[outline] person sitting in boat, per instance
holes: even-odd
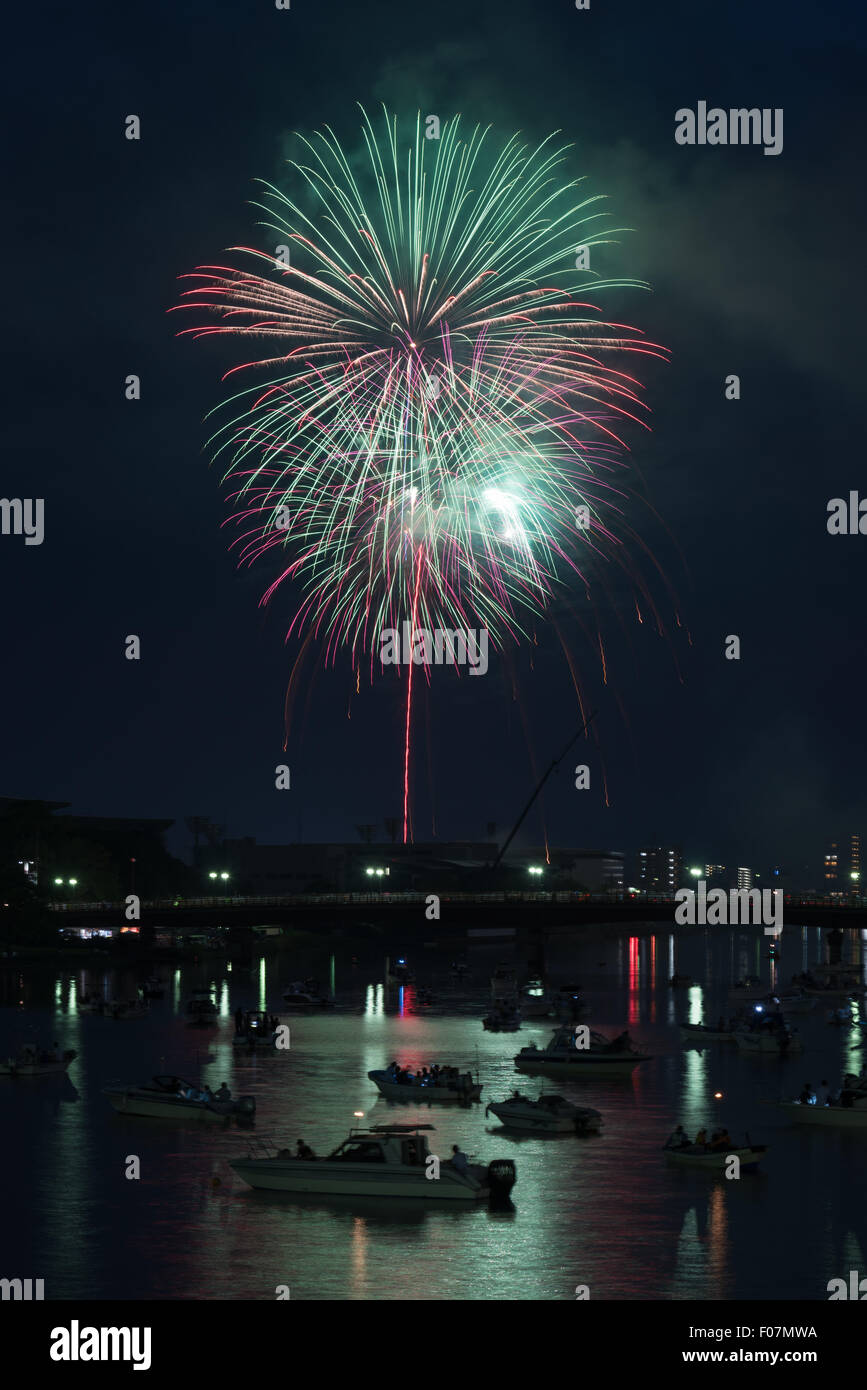
[[[715,1135],[710,1146],[711,1150],[718,1152],[727,1150],[732,1147],[732,1141],[727,1129],[725,1127]]]
[[[683,1125],[679,1124],[666,1141],[665,1148],[674,1149],[685,1147],[689,1143],[688,1138],[684,1130]]]
[[[822,1106],[829,1106],[833,1103],[831,1090],[826,1079],[820,1083],[820,1089],[817,1103]]]
[[[707,1134],[706,1129],[702,1127],[697,1134],[694,1142],[695,1146],[704,1149],[707,1147]]]
[[[231,1092],[225,1080],[220,1086],[215,1095],[214,1099],[219,1102],[227,1102],[231,1101]]]
[[[459,1148],[455,1143],[452,1147],[452,1166],[460,1173],[466,1173],[469,1161],[468,1156],[463,1152]]]
[[[315,1154],[311,1147],[306,1144],[302,1139],[298,1139],[296,1147],[296,1158],[308,1160],[314,1158]]]
[[[816,1105],[816,1097],[809,1082],[805,1082],[804,1087],[799,1098],[799,1102],[804,1105]]]

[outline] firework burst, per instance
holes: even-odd
[[[292,265],[267,252],[238,247],[264,274],[231,267],[199,267],[179,307],[208,312],[217,319],[185,331],[275,340],[279,351],[238,366],[229,374],[257,368],[257,381],[223,403],[228,416],[210,442],[223,464],[240,531],[234,543],[246,564],[273,553],[284,561],[263,602],[290,579],[302,596],[288,630],[313,629],[333,660],[338,648],[374,655],[379,633],[408,619],[428,627],[485,626],[494,646],[525,631],[526,615],[543,610],[556,586],[579,574],[591,551],[617,545],[614,526],[623,492],[611,476],[622,456],[619,424],[644,415],[639,382],[615,366],[628,353],[664,355],[631,327],[600,321],[598,308],[576,296],[637,281],[603,281],[575,270],[576,247],[602,244],[612,235],[598,229],[597,197],[578,197],[579,184],[561,177],[565,151],[547,140],[532,150],[514,137],[495,155],[478,127],[466,140],[456,119],[437,140],[426,140],[419,119],[407,148],[401,151],[396,121],[386,115],[382,142],[364,115],[364,165],[358,175],[331,131],[302,142],[310,158],[292,165],[311,197],[311,213],[265,183],[266,224],[291,251]]]

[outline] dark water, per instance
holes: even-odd
[[[723,1044],[698,1052],[680,1046],[677,1022],[717,1019],[735,976],[748,970],[770,980],[765,936],[718,928],[636,937],[621,933],[550,946],[546,962],[553,980],[581,982],[588,996],[590,1026],[629,1031],[655,1056],[626,1080],[550,1081],[547,1086],[603,1112],[601,1136],[511,1138],[483,1111],[485,1102],[502,1098],[516,1085],[536,1095],[540,1080],[515,1074],[511,1058],[528,1041],[546,1042],[551,1023],[525,1023],[518,1034],[490,1035],[480,1027],[492,969],[511,947],[470,951],[470,979],[456,985],[449,976],[449,956],[430,948],[411,951],[419,981],[436,989],[435,1007],[416,1007],[411,990],[384,989],[382,956],[320,953],[260,961],[252,972],[215,964],[168,971],[169,989],[145,1019],[117,1022],[76,1012],[77,991],[104,987],[108,996],[129,997],[146,972],[6,971],[0,978],[0,1056],[32,1037],[78,1050],[67,1078],[0,1080],[0,1176],[5,1200],[0,1277],[44,1277],[47,1299],[274,1299],[277,1285],[289,1285],[292,1299],[573,1299],[577,1285],[588,1285],[592,1299],[694,1300],[827,1299],[827,1280],[866,1268],[867,1132],[802,1129],[762,1102],[862,1067],[861,1028],[830,1028],[822,1006],[792,1019],[806,1043],[803,1056],[785,1059],[745,1057]],[[114,1079],[140,1083],[163,1070],[257,1095],[255,1132],[329,1151],[359,1120],[434,1123],[431,1150],[445,1156],[455,1141],[481,1161],[508,1155],[518,1163],[513,1212],[443,1209],[431,1201],[388,1206],[371,1199],[301,1199],[250,1192],[225,1162],[248,1151],[244,1130],[116,1116],[100,1089]],[[341,1008],[326,1016],[290,1017],[291,1051],[262,1057],[235,1055],[231,1014],[237,1004],[280,1011],[280,994],[290,980],[313,972],[327,988],[332,974]],[[440,1061],[480,1066],[484,1102],[474,1107],[392,1105],[378,1098],[365,1073],[395,1058],[409,1064]],[[667,1166],[659,1149],[677,1121],[690,1130],[721,1124],[771,1146],[763,1171],[734,1180]],[[820,958],[820,932],[786,926],[782,939],[781,981]],[[185,1026],[181,1010],[193,988],[215,984],[222,1012],[219,1027],[208,1034]],[[687,992],[667,987],[674,967],[702,982]],[[130,1154],[141,1159],[141,1180],[124,1177]],[[851,959],[863,946],[853,931],[844,950]]]

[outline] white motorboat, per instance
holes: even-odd
[[[542,1093],[536,1101],[517,1092],[503,1102],[488,1104],[485,1114],[491,1112],[508,1128],[547,1133],[576,1133],[581,1134],[598,1131],[603,1123],[601,1113],[589,1107],[577,1107],[561,1096]]]
[[[569,1026],[556,1029],[546,1047],[540,1050],[534,1043],[522,1049],[513,1061],[518,1070],[530,1072],[549,1072],[563,1076],[600,1075],[628,1075],[643,1061],[650,1060],[649,1056],[638,1052],[627,1032],[612,1040],[599,1033]],[[587,1046],[579,1045],[586,1040]]]
[[[309,1010],[333,1008],[333,1001],[317,993],[315,989],[315,983],[311,981],[297,981],[292,983],[282,995],[283,999],[287,1007]]]
[[[521,988],[518,1000],[518,1006],[521,1016],[527,1019],[533,1019],[550,1017],[554,1011],[552,1001],[541,978],[532,976]]]
[[[729,998],[735,1000],[751,1000],[760,1001],[767,997],[767,989],[758,976],[748,976],[739,978],[729,990]]]
[[[779,994],[770,994],[761,1002],[770,1007],[775,1006],[788,1013],[805,1013],[811,1011],[815,1006],[815,999],[803,990],[798,989],[784,992]]]
[[[762,1157],[767,1151],[767,1145],[750,1145],[743,1147],[731,1147],[721,1150],[708,1151],[706,1146],[698,1146],[690,1144],[680,1147],[664,1147],[666,1160],[671,1163],[717,1171],[726,1169],[728,1160],[735,1155],[740,1161],[740,1172],[750,1172],[756,1170]]]
[[[77,1055],[76,1051],[69,1050],[59,1053],[56,1048],[44,1049],[34,1044],[23,1044],[14,1055],[0,1060],[0,1074],[13,1077],[30,1076],[40,1076],[65,1072]]]
[[[102,1011],[104,1016],[118,1021],[146,1017],[149,1011],[148,1001],[136,999],[130,1000],[112,1000],[106,1003]]]
[[[792,1120],[797,1123],[836,1128],[852,1128],[867,1129],[867,1106],[846,1108],[839,1105],[832,1106],[804,1105],[795,1099],[778,1102],[779,1107],[787,1112]]]
[[[804,1051],[798,1032],[784,1028],[753,1028],[748,1030],[738,1031],[735,1035],[735,1040],[740,1051],[751,1054],[765,1054],[790,1055]]]
[[[720,1041],[727,1042],[736,1042],[736,1029],[728,1027],[721,1028],[710,1025],[694,1024],[681,1024],[680,1029],[681,1038],[685,1042],[691,1042],[697,1044]]]
[[[478,1101],[483,1087],[475,1081],[470,1072],[460,1073],[457,1068],[444,1067],[435,1075],[423,1076],[420,1071],[410,1072],[406,1069],[399,1069],[397,1074],[392,1066],[386,1069],[369,1071],[367,1075],[386,1099],[439,1102],[462,1101]]]
[[[210,990],[200,990],[194,992],[186,1005],[187,1023],[193,1026],[215,1026],[219,1010]]]
[[[263,1157],[253,1151],[248,1157],[232,1161],[229,1166],[252,1188],[298,1194],[342,1195],[389,1198],[411,1198],[470,1203],[494,1197],[505,1199],[515,1182],[515,1164],[509,1159],[496,1160],[486,1165],[472,1163],[456,1167],[449,1157],[431,1155],[426,1134],[433,1126],[382,1126],[366,1131],[354,1131],[327,1157],[298,1158],[286,1148]]]
[[[95,994],[86,994],[77,998],[77,1008],[79,1013],[102,1013],[105,1006],[105,1001],[103,997]]]
[[[226,1099],[204,1087],[194,1085],[176,1076],[161,1075],[153,1077],[152,1083],[138,1086],[115,1083],[103,1089],[117,1112],[131,1115],[158,1118],[192,1119],[210,1121],[223,1121],[233,1116],[248,1120],[255,1114],[255,1097],[248,1095]]]
[[[235,1033],[232,1045],[254,1049],[275,1049],[281,1035],[279,1031],[279,1021],[277,1027],[272,1026],[272,1016],[265,1011],[250,1010],[243,1013],[239,1010],[235,1018]]]
[[[835,1096],[828,1094],[828,1103],[821,1103],[807,1085],[803,1094],[807,1099],[797,1098],[780,1100],[777,1104],[788,1112],[795,1122],[828,1127],[867,1128],[867,1067],[861,1074],[849,1073],[844,1075],[839,1093]]]
[[[489,1014],[483,1018],[483,1027],[486,1031],[499,1032],[510,1032],[519,1031],[521,1024],[521,1014],[517,1009],[501,1004],[494,1007]]]

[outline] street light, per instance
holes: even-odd
[[[689,873],[694,877],[699,879],[702,875],[702,869],[698,867],[690,868]]]
[[[221,880],[227,880],[230,878],[230,874],[227,872],[221,872],[219,876]]]
[[[533,866],[528,866],[528,871],[530,875],[535,876],[541,876],[544,871],[541,867]]]

